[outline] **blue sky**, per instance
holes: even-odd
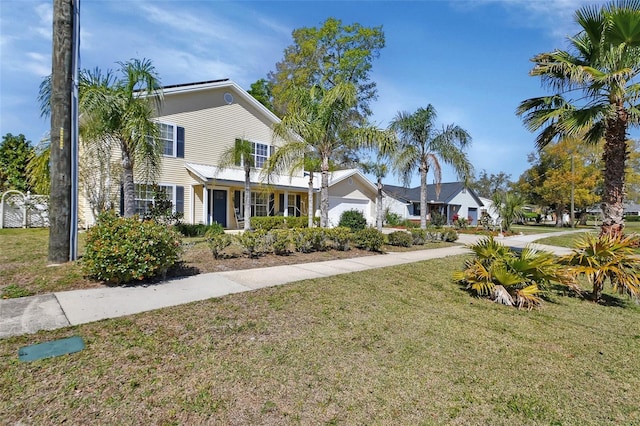
[[[468,153],[478,173],[483,169],[490,173],[506,172],[515,181],[528,166],[526,155],[534,150],[534,135],[526,130],[514,112],[520,101],[547,93],[538,79],[528,76],[534,54],[567,47],[566,38],[577,32],[572,13],[582,5],[602,2],[579,0],[521,0],[381,1],[289,1],[81,0],[81,68],[117,69],[116,62],[136,58],[147,58],[153,61],[164,85],[230,78],[246,89],[255,81],[266,76],[282,58],[284,49],[292,43],[291,32],[300,27],[318,26],[329,17],[339,18],[346,24],[357,22],[365,26],[383,26],[387,44],[373,64],[372,78],[378,85],[378,99],[373,105],[373,121],[384,128],[399,110],[411,112],[430,103],[436,108],[440,124],[455,123],[468,131],[474,139]],[[52,1],[1,0],[0,8],[0,135],[22,133],[35,145],[48,130],[49,122],[40,116],[37,102],[38,86],[51,69]],[[453,172],[444,166],[443,181],[456,180]],[[386,183],[398,183],[391,175]]]

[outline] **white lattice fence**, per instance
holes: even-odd
[[[0,198],[0,228],[42,227],[49,227],[48,206],[49,196],[25,194],[16,190],[11,190],[2,194]]]

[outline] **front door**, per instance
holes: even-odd
[[[227,226],[227,211],[226,213],[227,205],[227,191],[223,190],[210,190],[210,208],[208,216],[221,225],[226,228]]]

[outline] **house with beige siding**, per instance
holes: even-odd
[[[314,180],[314,205],[308,206],[308,174],[301,172],[292,176],[275,176],[265,182],[259,172],[262,166],[283,141],[273,136],[272,126],[280,119],[231,80],[230,79],[167,86],[163,88],[164,100],[162,109],[157,119],[164,146],[161,173],[156,182],[163,190],[178,212],[183,213],[183,222],[210,224],[216,222],[227,228],[239,228],[239,217],[244,211],[244,170],[239,166],[222,169],[217,166],[223,153],[239,139],[252,141],[255,169],[251,176],[251,216],[306,216],[311,208],[315,215],[319,204],[319,173]],[[341,211],[352,208],[362,209],[369,221],[375,214],[375,188],[359,171],[341,171],[331,175],[330,190],[331,223],[336,225]],[[151,184],[138,178],[135,198],[137,212],[144,215],[153,204],[154,196]],[[87,196],[81,197],[81,217],[87,227],[96,222]],[[116,194],[113,205],[122,205]]]

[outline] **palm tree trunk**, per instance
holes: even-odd
[[[50,225],[49,230],[48,261],[56,263],[65,262],[70,259],[71,203],[71,108],[72,68],[73,0],[54,0],[53,7],[53,49],[50,105],[51,109],[50,189],[49,214]]]
[[[604,281],[602,279],[602,281],[596,278],[594,278],[593,283],[592,298],[595,303],[599,302],[600,298],[601,298],[604,285]]]
[[[625,163],[628,155],[626,141],[626,113],[623,107],[618,107],[618,117],[606,130],[603,156],[604,168],[604,193],[601,207],[603,212],[603,222],[601,228],[601,234],[610,234],[617,235],[622,233],[624,225],[623,220],[624,196]]]
[[[247,231],[251,229],[250,216],[251,218],[251,197],[250,180],[250,176],[251,168],[249,163],[246,161],[244,167],[245,171],[245,177],[244,200],[244,231]]]
[[[328,155],[322,159],[321,172],[321,197],[320,204],[321,216],[321,220],[320,227],[326,228],[329,226],[328,219],[329,199],[328,192],[328,182],[329,168]]]
[[[308,190],[308,227],[311,228],[313,227],[314,208],[313,201],[313,177],[314,173],[310,171],[309,173]]]
[[[420,193],[420,225],[421,229],[426,229],[427,207],[427,169],[424,165],[420,167],[421,190]]]
[[[379,232],[382,232],[383,222],[383,193],[382,191],[383,187],[382,182],[382,178],[378,176],[377,183],[377,196],[376,225]]]
[[[123,185],[124,217],[130,217],[134,216],[136,212],[135,205],[135,195],[134,172],[133,173],[134,166],[133,162],[129,154],[124,149],[122,153],[123,181]]]

